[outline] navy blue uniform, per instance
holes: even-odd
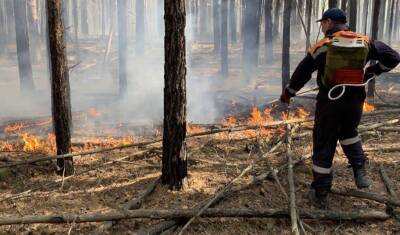
[[[329,191],[332,184],[333,174],[332,163],[338,139],[343,150],[350,163],[353,167],[362,166],[366,160],[362,147],[361,140],[357,130],[362,115],[363,105],[366,96],[365,87],[347,87],[343,97],[337,100],[333,101],[328,98],[329,87],[322,86],[321,78],[324,73],[327,51],[327,44],[330,36],[327,36],[314,46],[296,68],[287,87],[287,91],[293,95],[305,85],[311,78],[312,73],[317,70],[318,71],[317,80],[319,87],[319,92],[317,96],[317,100],[313,133],[313,167],[312,165],[314,180],[311,186],[320,191]],[[383,72],[389,71],[397,66],[400,61],[400,57],[398,53],[382,42],[374,40],[369,41],[369,50],[367,61],[375,59],[378,63],[367,68],[364,76],[379,75]],[[336,32],[343,30],[347,30],[347,26],[343,25],[339,25],[326,34],[331,35]],[[337,89],[339,93],[341,89]]]

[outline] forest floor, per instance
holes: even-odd
[[[54,163],[46,162],[21,166],[10,169],[0,169],[0,217],[73,213],[82,214],[93,212],[99,213],[121,208],[124,203],[136,197],[160,176],[161,155],[159,142],[146,148],[152,150],[136,154],[145,148],[131,148],[73,158],[77,173],[73,177],[63,180],[54,174]],[[170,191],[164,186],[158,185],[153,193],[146,198],[141,209],[167,209],[190,208],[199,203],[214,196],[223,186],[236,177],[250,164],[257,163],[255,167],[234,185],[246,184],[258,175],[267,171],[267,160],[275,170],[287,162],[286,150],[284,145],[277,149],[274,154],[266,159],[261,159],[258,147],[264,147],[268,150],[281,139],[284,131],[280,129],[259,129],[242,132],[227,132],[187,139],[189,172],[188,187],[179,192]],[[225,108],[217,125],[229,127],[239,125],[257,123],[261,120],[264,124],[270,122],[272,117],[267,115],[272,112],[275,120],[280,119],[278,108],[269,106],[260,108],[260,113],[251,107],[255,104],[260,107],[278,93],[280,84],[280,67],[278,61],[269,66],[260,65],[259,74],[250,84],[242,81],[239,70],[238,50],[232,52],[231,81],[213,82],[214,93],[223,97],[216,103]],[[290,234],[290,218],[262,218],[200,218],[187,228],[186,234]],[[288,208],[288,202],[273,179],[269,179],[229,196],[216,205],[217,208]],[[341,221],[303,220],[319,234],[392,234],[400,233],[400,224],[394,218],[383,221]],[[388,195],[379,173],[379,165],[383,166],[392,181],[395,192],[400,194],[400,152],[385,153],[379,152],[368,152],[369,166],[369,175],[373,185],[365,191]],[[87,234],[99,228],[101,223],[9,225],[0,227],[0,234]],[[194,45],[191,60],[192,74],[201,74],[208,79],[215,79],[219,64],[212,53],[212,45]],[[299,208],[312,208],[307,195],[312,176],[310,159],[306,158],[294,168],[296,192],[296,203]],[[387,205],[369,200],[331,194],[329,198],[331,210],[349,211],[370,209],[385,211]],[[342,151],[339,146],[334,162],[334,189],[344,191],[355,189],[352,172]],[[364,148],[377,148],[400,147],[400,133],[374,130],[362,134]],[[398,69],[378,82],[377,88],[380,96],[389,104],[398,103],[400,96],[400,71]],[[109,234],[132,234],[136,231],[149,227],[161,221],[150,219],[121,220],[106,232]],[[312,143],[311,134],[303,137],[294,139],[293,148],[295,159],[311,154]],[[40,153],[4,151],[0,153],[0,161],[3,165],[13,161],[42,157]],[[361,124],[367,126],[398,118],[399,113],[364,117]],[[156,139],[160,137],[160,130],[155,125],[149,130],[134,134],[134,142]],[[296,99],[294,106],[303,108],[312,115],[314,111],[314,101],[307,99]],[[288,190],[287,172],[286,168],[277,175],[284,188]],[[207,131],[207,125],[191,125],[188,133]],[[301,124],[296,133],[309,132],[313,122]],[[112,115],[113,111],[106,106],[98,108],[92,116],[97,117],[96,112]],[[298,61],[303,54],[302,50],[292,50]],[[93,128],[102,128],[102,121],[94,122]],[[75,142],[85,142],[85,138],[79,138],[75,135]],[[381,102],[379,110],[390,109]],[[50,127],[33,127],[47,132]],[[194,63],[201,58],[208,63]],[[83,145],[85,149],[93,146],[89,144]],[[3,141],[7,140],[7,135],[3,135]],[[400,127],[399,123],[390,126]],[[180,226],[174,233],[180,232]],[[117,160],[126,156],[125,160]]]

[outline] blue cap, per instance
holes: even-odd
[[[337,22],[343,23],[347,23],[347,18],[345,14],[341,9],[336,8],[333,8],[326,10],[323,14],[321,19],[317,20],[317,22],[320,22],[324,20],[330,19]]]

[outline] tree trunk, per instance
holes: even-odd
[[[375,39],[379,40],[383,40],[384,34],[385,17],[385,13],[386,5],[387,0],[381,0],[380,2],[379,19],[379,25],[382,27],[378,27],[378,37]]]
[[[49,41],[51,68],[52,111],[52,115],[55,134],[56,138],[57,154],[66,154],[71,152],[71,131],[72,127],[69,78],[66,56],[64,42],[64,32],[62,20],[62,0],[47,0],[48,35]],[[65,176],[72,175],[74,172],[73,159],[72,158],[61,159],[57,159],[57,173]]]
[[[118,47],[119,69],[119,94],[120,98],[122,98],[126,95],[127,87],[127,65],[126,67],[127,59],[127,0],[118,0],[117,2],[118,20]]]
[[[221,26],[220,17],[220,11],[219,0],[213,0],[213,28],[214,46],[214,53],[219,53],[220,51],[221,35],[221,31],[220,24]]]
[[[4,35],[0,37],[0,55],[4,54],[6,53],[7,43],[7,21],[6,16],[5,1],[0,1],[0,35]]]
[[[379,17],[381,6],[380,7],[381,1],[382,0],[375,0],[374,2],[373,15],[372,22],[371,35],[371,39],[372,39],[376,40],[378,36],[379,26]],[[368,85],[368,89],[367,96],[371,103],[372,102],[374,101],[375,87],[375,80],[371,80],[371,81]]]
[[[204,40],[208,31],[207,20],[207,1],[202,0],[198,0],[200,1],[199,23],[200,28],[199,35],[200,40]]]
[[[306,54],[311,45],[310,39],[311,33],[311,25],[312,7],[312,0],[306,0],[306,12],[307,20],[306,25],[307,23],[306,41]]]
[[[164,12],[164,0],[158,0],[157,5],[157,27],[159,35],[162,37],[164,36],[164,18],[163,20]]]
[[[282,0],[276,0],[274,9],[274,13],[273,30],[273,36],[274,42],[277,42],[279,39],[279,31],[280,19],[281,15],[280,13],[282,4]]]
[[[350,29],[355,32],[356,30],[357,32],[357,0],[350,0],[350,4],[349,25]]]
[[[365,19],[364,17],[364,21],[363,28],[364,26],[364,31],[363,31],[366,36],[367,32],[368,21],[369,9],[369,0],[364,0],[364,8],[363,12]]]
[[[400,1],[398,0],[397,0],[396,5],[395,21],[394,28],[398,30],[395,30],[395,32],[394,36],[395,40],[399,40],[400,32],[398,31],[400,31],[399,27],[400,23],[400,18],[399,16],[400,12],[399,3]]]
[[[173,1],[166,1],[164,6],[165,12],[165,55],[164,78],[165,82],[164,95],[164,120],[162,168],[162,184],[168,185],[171,190],[180,190],[186,185],[187,169],[186,142],[186,68],[185,41],[185,27],[186,21],[185,0],[177,0]]]
[[[221,73],[223,77],[227,78],[229,73],[228,68],[228,0],[221,0]]]
[[[30,43],[31,41],[31,47],[30,45],[32,56],[32,60],[35,64],[36,63],[40,62],[40,55],[39,32],[38,19],[37,4],[38,4],[37,0],[29,0],[28,3],[28,11],[29,27],[28,27],[30,34],[31,38]]]
[[[272,1],[265,1],[265,11],[264,9],[265,19],[265,45],[264,62],[267,64],[271,64],[273,61],[273,36],[272,29],[273,31],[272,12]]]
[[[395,5],[395,0],[392,0],[391,8],[390,12],[389,29],[389,33],[388,37],[389,45],[391,45],[392,39],[393,25]]]
[[[284,90],[286,86],[290,79],[290,26],[291,28],[290,22],[292,7],[292,0],[284,0],[284,7],[283,22],[283,26],[282,47],[282,90]]]
[[[136,0],[136,53],[139,55],[143,55],[144,53],[144,43],[145,25],[145,21],[144,10],[145,12],[144,0]]]
[[[243,60],[244,72],[247,79],[250,80],[250,77],[254,75],[255,70],[258,64],[259,46],[259,38],[260,12],[260,0],[246,0],[245,21],[243,44]]]
[[[78,34],[79,30],[78,11],[78,0],[73,0],[73,16],[74,34],[74,40],[75,58],[75,62],[78,63],[81,61],[80,47],[79,42],[79,36]]]
[[[342,0],[341,3],[341,10],[345,12],[347,11],[347,6],[348,0]]]
[[[328,2],[329,6],[329,8],[337,8],[338,6],[338,1],[336,0],[329,0],[329,4]]]
[[[27,4],[26,0],[13,0],[14,5],[15,27],[17,46],[18,67],[19,71],[20,83],[20,88],[21,92],[25,93],[33,91],[34,87],[32,72],[30,53],[29,39],[28,35],[27,16],[26,14],[27,10]]]
[[[229,22],[230,30],[231,42],[234,44],[238,43],[237,42],[237,19],[236,4],[236,0],[229,0]]]
[[[87,7],[88,3],[87,0],[80,0],[81,4],[81,23],[81,31],[83,35],[88,35],[89,31],[88,22],[88,11]]]

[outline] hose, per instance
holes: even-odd
[[[365,86],[372,80],[378,77],[375,74],[374,76],[368,79],[365,83],[359,84],[338,84],[331,88],[328,93],[328,98],[333,101],[336,100],[340,99],[344,94],[346,89],[346,86],[356,87],[360,87]],[[337,96],[336,97],[332,97],[332,92],[338,88],[342,88],[342,89],[341,93]]]

